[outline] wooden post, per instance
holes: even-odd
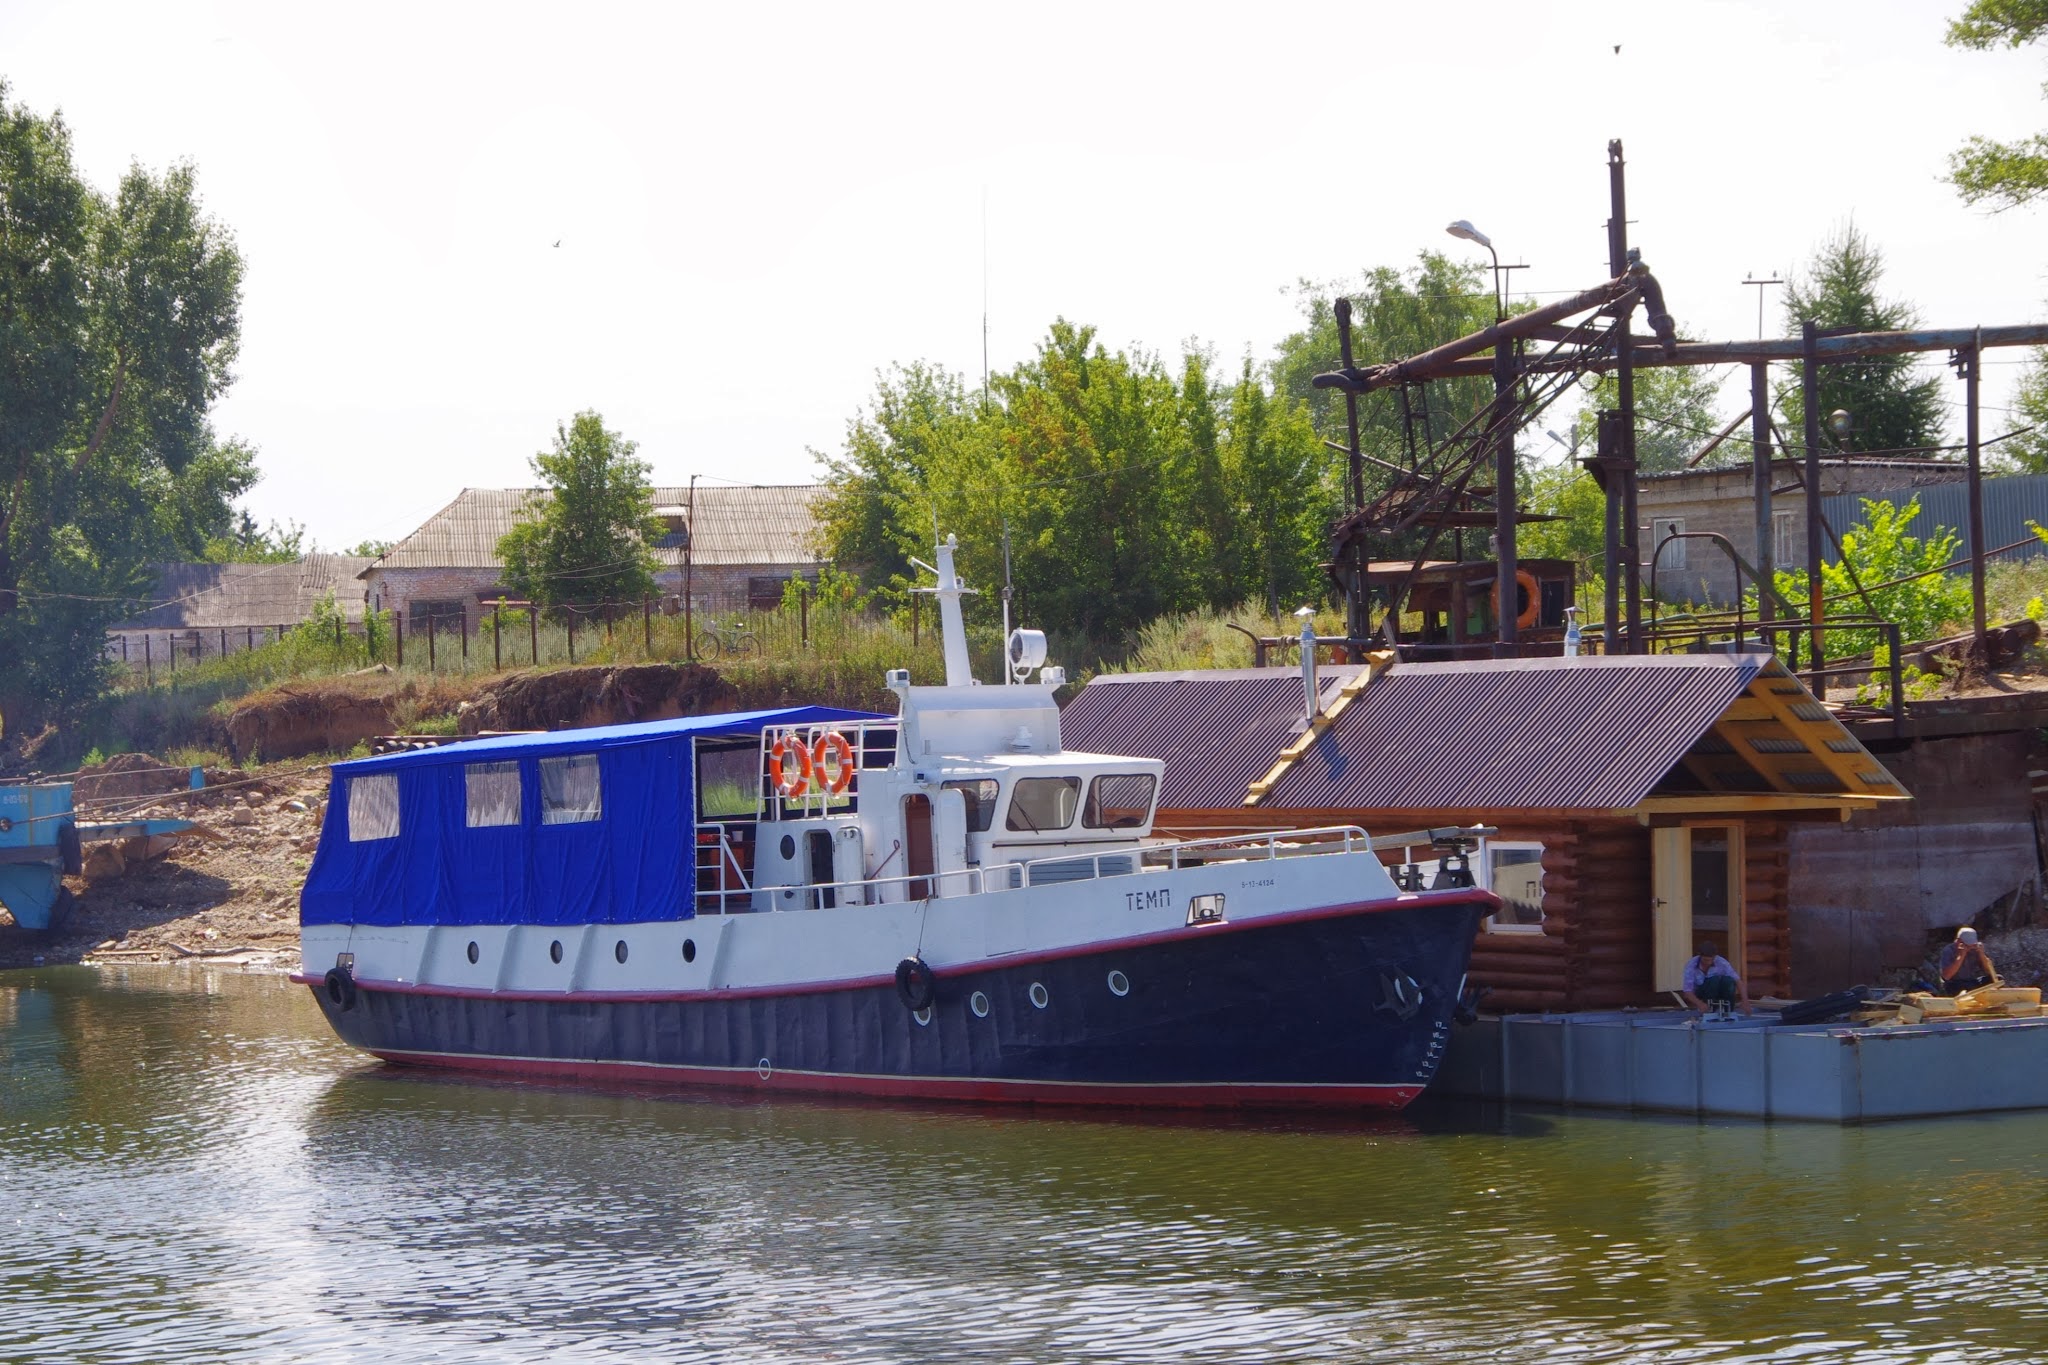
[[[467,673],[469,664],[469,635],[467,627],[468,613],[465,605],[462,619],[458,627],[461,643],[462,671]]]
[[[652,649],[651,618],[651,599],[643,596],[643,619],[644,651],[647,658],[651,660],[653,656]]]
[[[800,635],[801,648],[808,650],[810,643],[808,633],[808,610],[809,586],[806,582],[800,586],[799,595]]]
[[[501,603],[494,603],[492,609],[494,660],[494,671],[502,669],[502,636]]]
[[[430,610],[427,622],[427,628],[429,651],[429,666],[430,674],[436,671],[437,660],[436,655],[437,619]]]
[[[565,610],[565,617],[567,624],[567,643],[569,663],[573,665],[575,661],[575,612],[573,606],[567,606]]]
[[[144,636],[145,653],[146,687],[153,687],[153,664],[151,638],[146,632]]]
[[[527,608],[532,658],[532,664],[537,667],[538,661],[537,634],[538,607],[536,603],[529,601]]]
[[[404,616],[394,608],[393,618],[394,632],[395,668],[403,670]]]

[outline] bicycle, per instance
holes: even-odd
[[[743,660],[758,657],[761,651],[758,638],[739,621],[735,620],[726,623],[713,622],[698,634],[695,641],[695,655],[701,659],[717,659],[723,656]]]

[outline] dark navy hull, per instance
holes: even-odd
[[[1480,917],[1494,908],[1483,892],[1309,911],[1063,951],[939,968],[934,1005],[914,1015],[889,977],[779,990],[633,995],[489,992],[359,980],[352,1008],[338,1008],[313,978],[314,993],[341,1038],[388,1061],[541,1076],[585,1077],[877,1095],[1094,1104],[1400,1107],[1426,1086],[1441,1058]]]

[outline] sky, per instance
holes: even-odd
[[[238,377],[214,424],[258,447],[263,480],[244,501],[259,522],[298,522],[324,549],[403,536],[465,487],[531,484],[528,458],[584,408],[637,442],[657,481],[800,482],[814,477],[889,366],[924,359],[979,378],[983,347],[998,372],[1028,358],[1055,317],[1090,324],[1110,347],[1265,361],[1298,319],[1297,281],[1342,281],[1430,250],[1486,256],[1443,230],[1463,218],[1490,234],[1519,291],[1555,298],[1606,278],[1607,141],[1624,140],[1632,233],[1687,338],[1754,337],[1759,291],[1741,280],[1793,270],[1850,221],[1885,251],[1887,294],[1911,301],[1930,327],[2029,322],[2048,317],[2048,206],[1995,214],[1967,207],[1941,179],[1947,154],[1972,132],[2011,139],[2048,127],[2048,46],[1983,54],[1945,48],[1942,33],[1963,2],[1357,5],[810,5],[90,4],[0,0],[0,71],[15,101],[65,117],[82,174],[110,192],[128,164],[193,163],[207,211],[233,231],[247,264]],[[1992,353],[1985,369],[1986,435],[2001,431],[2018,353]],[[1765,331],[1784,334],[1773,288]]]

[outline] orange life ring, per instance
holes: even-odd
[[[831,731],[820,737],[812,747],[811,756],[812,769],[822,790],[835,796],[844,791],[852,779],[855,769],[854,756],[849,742],[839,732]]]
[[[809,788],[813,773],[813,763],[810,751],[801,740],[790,736],[785,736],[776,740],[769,753],[769,774],[776,789],[789,798],[802,797]],[[785,760],[794,759],[798,771],[792,775],[785,773]]]
[[[1541,612],[1540,586],[1533,575],[1526,571],[1518,568],[1515,576],[1518,596],[1516,621],[1517,629],[1534,628],[1539,623]],[[1501,620],[1502,614],[1499,586],[1497,579],[1490,592],[1490,596],[1495,620]]]

